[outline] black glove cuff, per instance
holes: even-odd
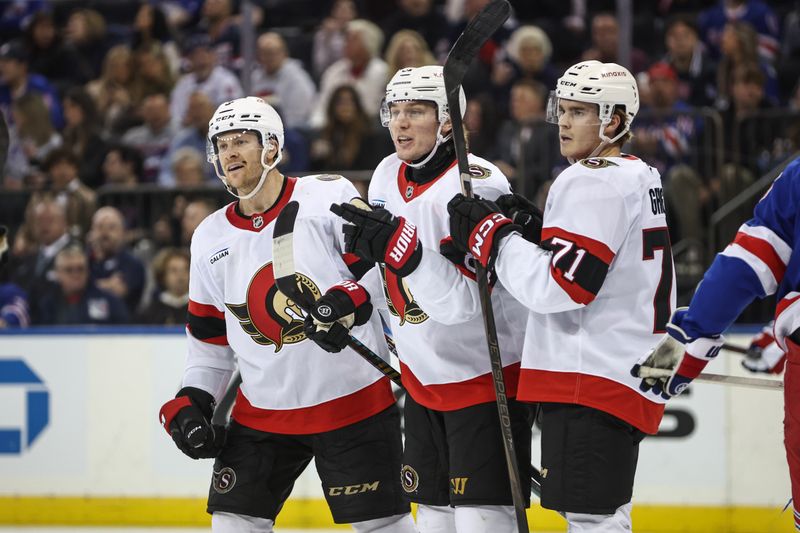
[[[354,326],[360,326],[366,323],[369,319],[374,308],[370,302],[371,297],[365,289],[364,292],[367,296],[367,301],[356,307],[354,302],[345,291],[339,290],[331,290],[324,296],[331,299],[331,307],[338,312],[334,320],[344,317],[350,314],[354,314]],[[319,320],[319,317],[315,317]]]
[[[422,255],[422,247],[421,243],[418,243],[408,260],[399,269],[395,269],[387,265],[387,268],[398,276],[403,277],[410,275],[420,264]]]
[[[201,389],[194,387],[184,387],[177,392],[176,397],[187,396],[191,401],[201,412],[207,421],[211,420],[216,403],[213,395]]]
[[[520,225],[513,223],[509,223],[511,224],[506,224],[499,228],[495,233],[493,237],[492,246],[492,255],[495,259],[499,250],[499,246],[501,241],[512,232],[523,233],[523,229]]]

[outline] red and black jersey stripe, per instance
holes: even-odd
[[[375,263],[361,258],[353,253],[346,253],[341,256],[356,281],[361,279],[369,270],[375,266]]]
[[[201,341],[212,344],[227,346],[228,344],[224,314],[211,305],[198,303],[190,300],[188,307],[188,329],[192,336]]]
[[[604,243],[581,235],[568,232],[560,228],[543,228],[541,247],[553,251],[553,260],[551,264],[551,274],[556,282],[564,289],[573,301],[586,305],[593,301],[603,284],[615,254]]]

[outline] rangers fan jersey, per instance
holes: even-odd
[[[402,216],[415,225],[424,250],[420,264],[411,275],[400,278],[384,268],[380,273],[390,316],[390,325],[400,360],[403,383],[417,402],[431,409],[447,411],[495,400],[490,361],[474,272],[465,263],[457,265],[440,254],[440,244],[449,240],[449,219],[446,204],[461,188],[455,160],[438,178],[423,184],[417,184],[406,179],[406,165],[393,154],[382,161],[374,172],[369,189],[369,200],[372,205],[386,208],[397,216]],[[492,297],[508,396],[515,396],[525,316],[524,309],[498,285]],[[475,193],[490,200],[510,192],[508,180],[495,165],[477,156],[468,155]]]
[[[800,221],[796,215],[800,201],[800,159],[796,159],[785,168],[756,206],[753,218],[741,226],[733,241],[715,258],[694,295],[682,325],[689,337],[704,337],[716,335],[728,328],[741,313],[754,299],[776,294],[778,305],[776,311],[775,334],[776,341],[785,350],[785,338],[800,326],[800,274],[800,254],[794,253],[795,243],[800,242]]]
[[[192,237],[188,336],[188,353],[183,385],[202,388],[219,398],[236,359],[243,381],[231,416],[240,424],[263,431],[291,434],[308,434],[332,430],[366,418],[387,408],[394,400],[388,380],[348,347],[338,355],[331,355],[306,339],[303,330],[304,313],[275,287],[272,265],[272,236],[275,217],[290,200],[297,200],[300,206],[294,230],[295,262],[301,288],[308,296],[319,297],[321,289],[353,276],[343,255],[341,220],[329,211],[331,201],[346,202],[359,195],[351,183],[337,176],[309,176],[301,179],[286,178],[278,201],[266,212],[247,217],[239,213],[235,202],[213,213],[200,224]],[[373,321],[352,330],[354,335],[378,354],[388,358],[388,352],[377,315]]]
[[[541,248],[514,233],[502,240],[496,265],[498,280],[529,310],[522,361],[518,399],[534,402],[574,403],[605,411],[648,433],[657,433],[665,402],[639,391],[640,379],[630,376],[630,367],[659,340],[676,302],[672,257],[659,172],[635,157],[625,155],[618,157],[584,159],[572,165],[559,175],[549,192],[545,208]]]

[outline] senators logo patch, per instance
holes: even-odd
[[[418,487],[419,483],[419,477],[416,471],[411,466],[407,465],[403,465],[401,469],[401,484],[404,491],[408,493],[412,493],[416,491]]]
[[[613,166],[619,166],[613,162],[603,158],[588,158],[580,161],[580,164],[588,168],[594,169],[598,169]]]
[[[276,353],[280,351],[284,344],[293,344],[306,339],[303,329],[305,315],[295,302],[281,293],[275,285],[272,262],[268,262],[251,279],[247,292],[246,302],[239,304],[225,304],[239,321],[242,328],[257,343],[263,345],[274,345]],[[320,289],[307,277],[297,272],[298,284],[301,291],[313,301],[320,297]]]
[[[485,167],[475,164],[470,164],[468,167],[470,173],[473,179],[485,179],[491,176],[492,172],[491,170]]]
[[[213,480],[212,484],[215,491],[220,494],[224,494],[232,490],[236,482],[236,473],[231,467],[224,467],[219,472],[215,471],[213,473]]]
[[[418,324],[423,322],[429,318],[429,317],[419,306],[414,300],[412,295],[405,281],[384,267],[381,271],[383,275],[383,286],[390,313],[400,318],[400,326],[406,322],[413,324]]]

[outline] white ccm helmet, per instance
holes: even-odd
[[[555,91],[551,92],[547,112],[547,122],[558,124],[558,108],[560,99],[571,100],[598,105],[598,114],[600,119],[599,136],[605,144],[610,144],[618,140],[628,132],[640,106],[638,89],[635,79],[628,69],[615,63],[604,63],[594,60],[589,60],[572,65],[557,82]],[[613,117],[615,106],[624,106],[626,118],[623,130],[613,138],[607,137],[603,131]]]
[[[282,121],[275,109],[259,97],[248,96],[223,103],[217,108],[209,122],[209,127],[207,137],[207,159],[214,167],[216,173],[231,194],[242,200],[250,199],[260,190],[264,183],[267,175],[281,160],[284,143],[284,130]],[[258,134],[263,148],[261,156],[261,163],[264,168],[259,182],[251,192],[244,196],[239,196],[227,182],[219,158],[216,140],[219,135],[228,132],[237,130],[250,131]],[[271,165],[267,164],[266,157],[271,144],[277,142],[278,151],[275,160]]]
[[[436,104],[439,126],[437,132],[436,142],[430,153],[420,163],[406,163],[410,166],[417,168],[424,166],[435,154],[439,146],[451,138],[452,132],[446,137],[441,136],[442,126],[450,117],[442,66],[434,65],[429,65],[420,67],[400,69],[387,84],[385,96],[380,109],[381,124],[385,127],[389,127],[390,113],[390,104],[403,101],[429,101]],[[459,87],[459,102],[462,119],[466,109],[466,98],[462,87]]]

